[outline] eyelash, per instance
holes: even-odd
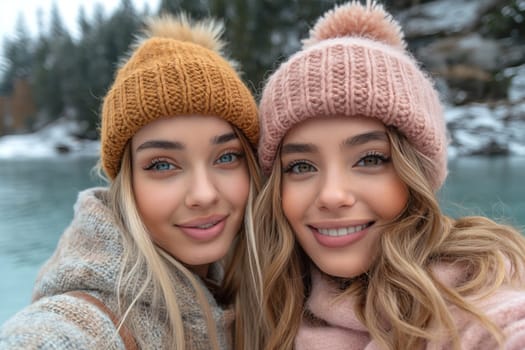
[[[303,164],[305,164],[315,169],[314,165],[311,163],[305,160],[295,160],[290,163],[284,168],[284,173],[293,173],[293,168],[298,165]]]
[[[233,161],[225,163],[217,163],[220,164],[230,164],[243,158],[246,155],[242,152],[232,150],[228,150],[219,155],[219,157],[217,157],[216,163],[223,157],[227,155],[232,155],[236,157]]]
[[[384,163],[388,163],[391,159],[390,157],[380,152],[374,151],[373,152],[369,152],[360,158],[356,163],[356,165],[358,165],[362,162],[363,162],[367,159],[371,159],[378,160],[382,163],[379,164],[374,164],[374,166],[378,166],[383,164]],[[363,164],[363,166],[367,166],[365,165]]]
[[[176,168],[178,167],[167,160],[166,159],[158,158],[159,159],[154,159],[150,162],[151,163],[143,168],[143,169],[147,171],[161,171],[174,170],[170,167]],[[244,153],[235,151],[225,151],[217,158],[216,162],[226,155],[230,155],[230,154],[236,157],[235,159],[230,162],[220,163],[217,164],[229,164],[234,163],[234,162],[239,160],[244,157]],[[162,169],[164,170],[155,169],[155,167],[163,163],[169,164],[170,168],[171,169]]]
[[[390,157],[383,154],[384,153],[373,151],[375,152],[370,152],[361,157],[356,163],[357,167],[361,163],[368,159],[372,159],[381,162],[378,164],[373,164],[373,166],[378,166],[388,162],[392,159]],[[305,160],[295,160],[288,164],[284,169],[284,173],[293,173],[294,167],[301,164],[305,164],[313,168],[315,168],[311,163]],[[362,164],[362,166],[370,166],[366,164]]]
[[[150,163],[150,164],[145,167],[144,166],[144,170],[149,171],[161,171],[174,170],[172,169],[165,169],[161,170],[157,169],[153,169],[158,165],[164,163],[168,164],[170,167],[177,168],[177,166],[171,163],[167,160],[165,159],[160,158],[156,159],[153,159]]]

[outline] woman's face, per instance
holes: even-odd
[[[375,119],[363,118],[316,118],[300,124],[292,129],[283,140],[280,158],[283,171],[282,184],[282,202],[284,213],[295,233],[298,241],[306,253],[321,270],[330,275],[348,278],[356,276],[368,270],[377,253],[379,236],[382,232],[380,225],[386,223],[397,216],[404,209],[408,199],[408,189],[395,172],[391,159],[391,148],[384,125]]]
[[[206,275],[209,264],[224,257],[241,226],[248,197],[250,180],[244,150],[231,125],[222,119],[216,117],[191,115],[157,120],[143,127],[132,139],[132,161],[133,187],[138,210],[145,225],[155,243],[196,273],[202,276]]]

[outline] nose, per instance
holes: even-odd
[[[356,195],[354,186],[352,186],[351,180],[346,170],[335,166],[333,169],[328,169],[322,178],[317,200],[317,206],[322,210],[335,210],[340,208],[353,206],[356,202]]]
[[[218,199],[218,194],[217,189],[213,180],[213,176],[207,170],[205,166],[195,167],[194,171],[189,174],[189,178],[187,190],[186,189],[185,203],[187,207],[192,208],[206,207],[215,204]]]

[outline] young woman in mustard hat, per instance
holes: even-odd
[[[212,20],[193,22],[184,16],[158,18],[151,21],[145,37],[137,42],[129,58],[123,62],[104,100],[101,117],[101,169],[109,181],[109,187],[88,189],[79,194],[73,220],[62,236],[55,252],[40,272],[34,288],[34,302],[5,323],[0,331],[0,348],[33,349],[210,349],[249,348],[252,340],[252,282],[257,274],[250,271],[257,263],[253,254],[252,201],[258,192],[259,178],[254,150],[259,134],[256,104],[249,90],[241,80],[233,62],[224,57],[221,38],[222,26]]]

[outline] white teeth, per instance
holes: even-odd
[[[197,228],[202,229],[206,229],[211,227],[215,225],[217,223],[210,223],[206,224],[197,226]]]
[[[367,224],[363,224],[365,225],[352,226],[344,228],[333,229],[329,229],[317,228],[318,232],[324,235],[337,237],[338,236],[342,236],[355,233],[360,231],[368,227],[369,225]]]

